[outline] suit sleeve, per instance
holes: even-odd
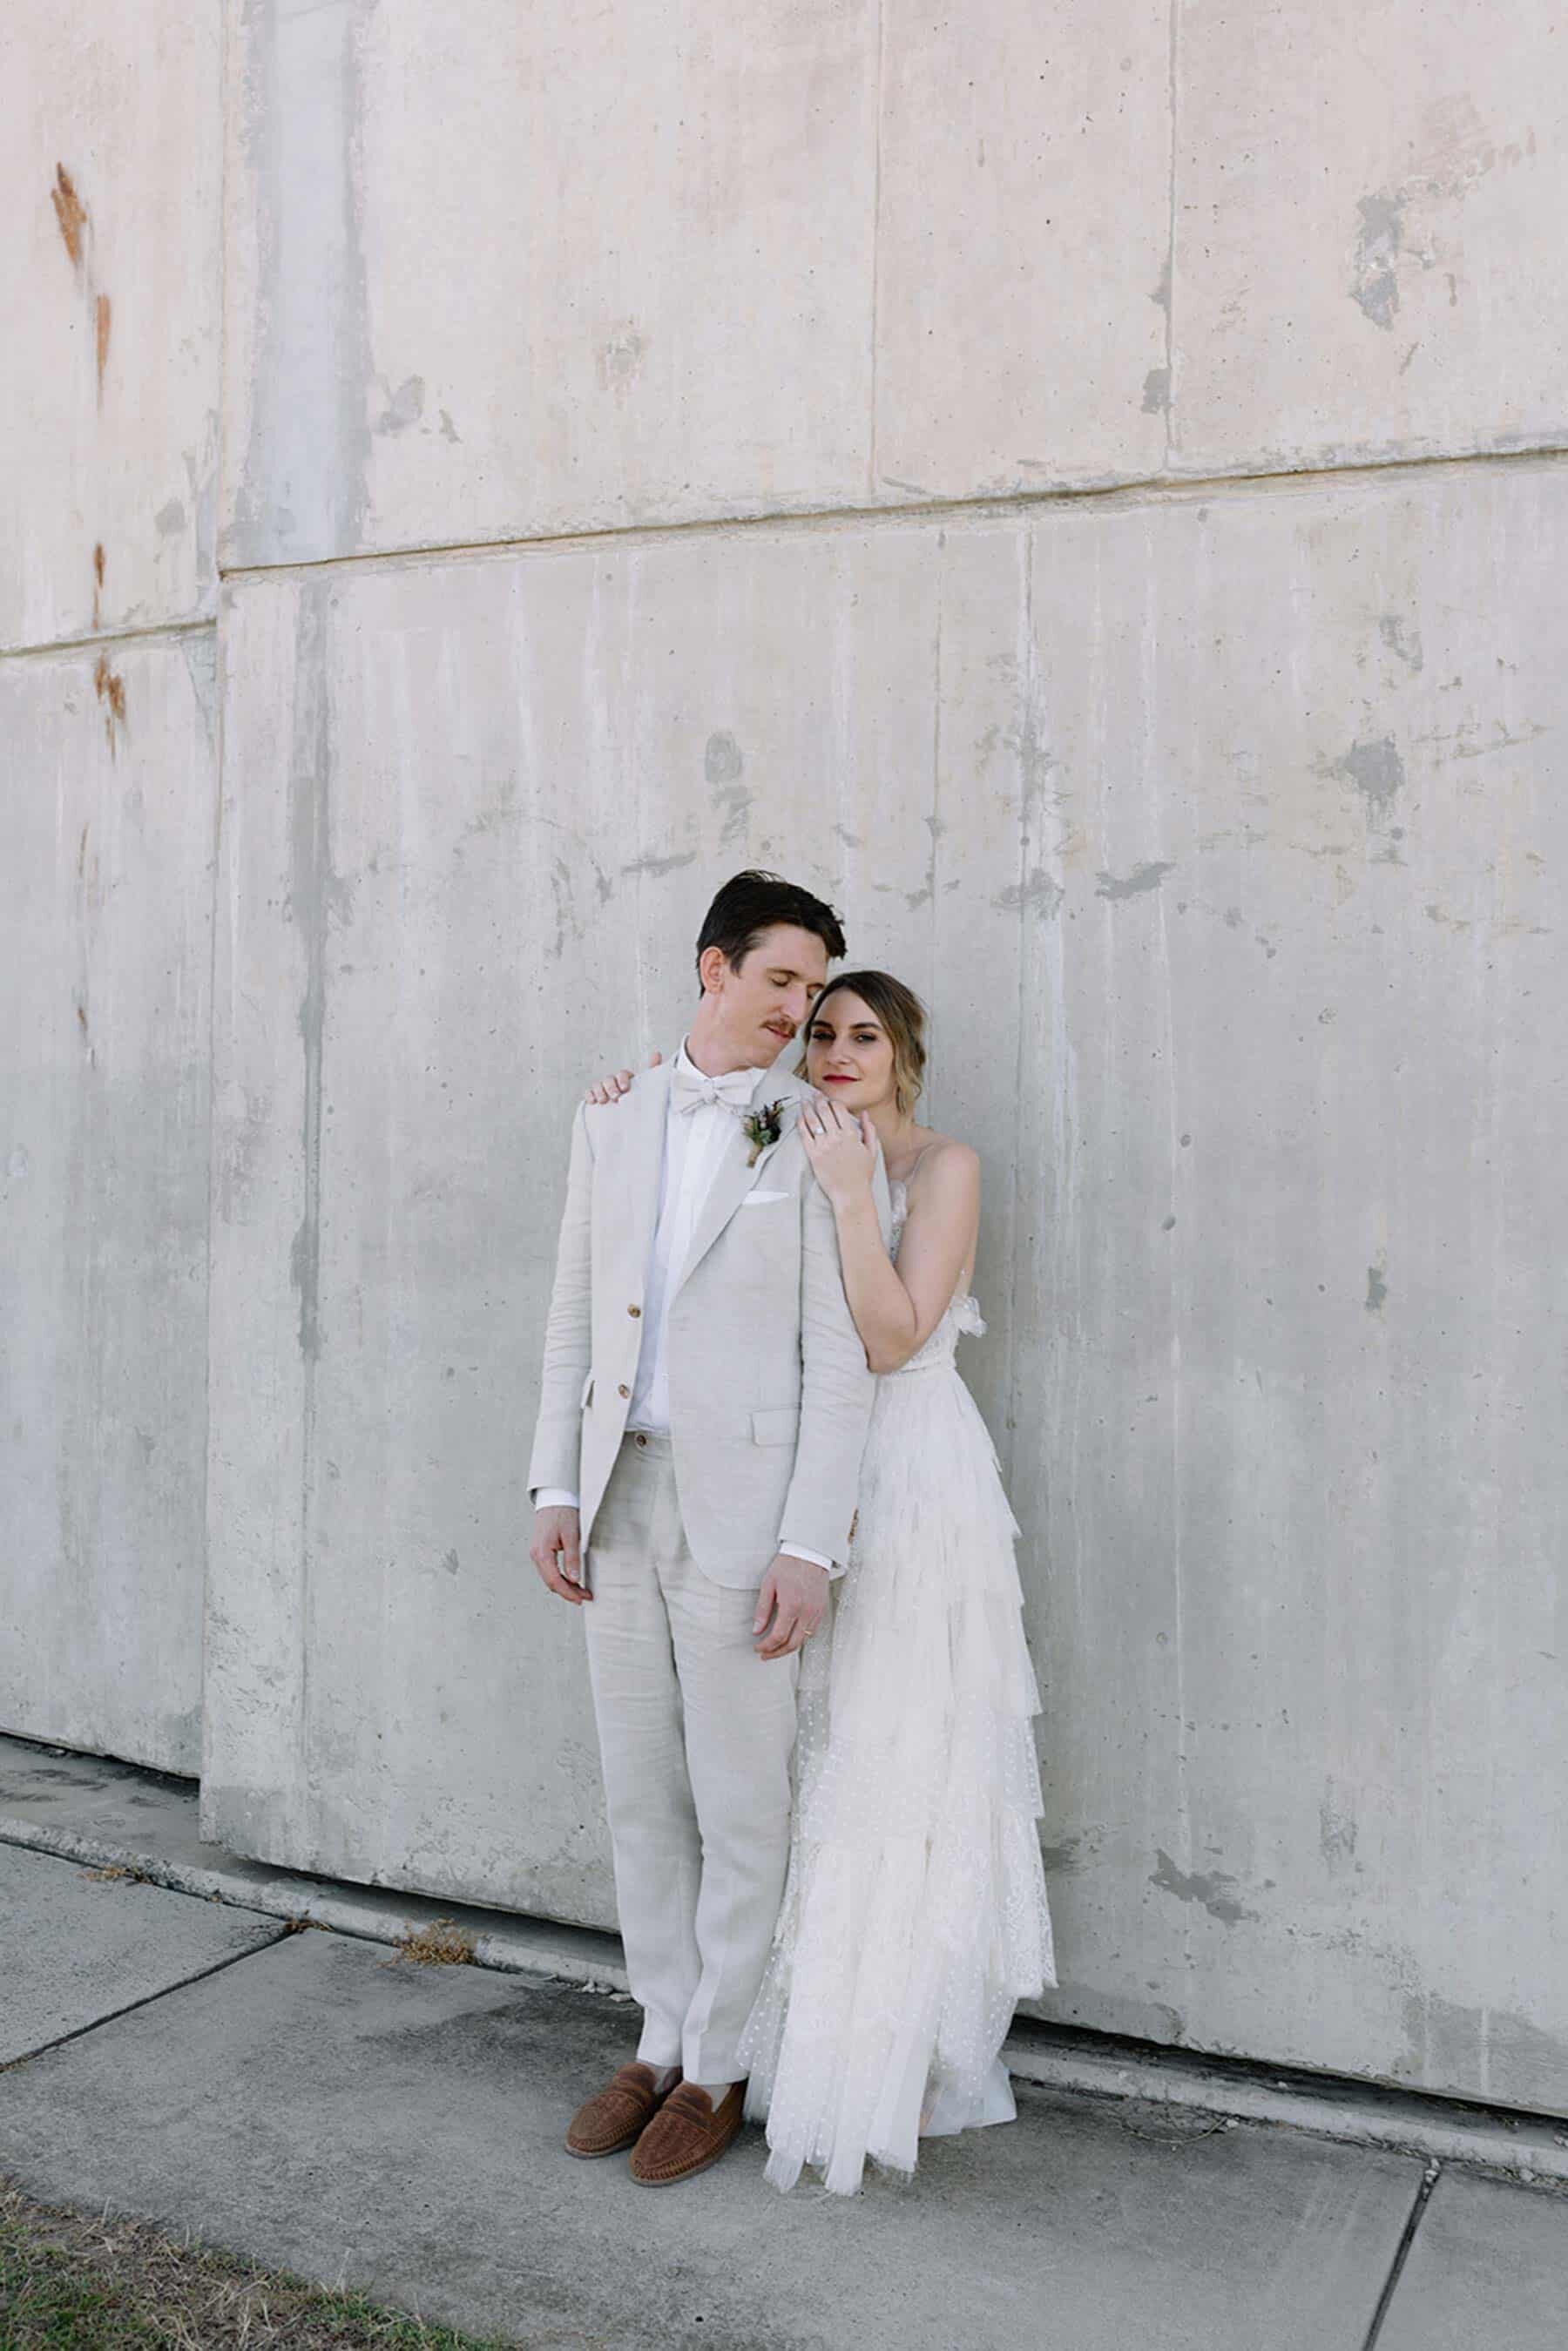
[[[797,1547],[833,1562],[830,1574],[841,1573],[846,1558],[875,1382],[844,1293],[834,1216],[826,1196],[813,1177],[809,1179],[802,1201],[801,1304],[802,1384],[799,1437],[793,1473],[781,1520],[778,1548]]]
[[[586,1105],[579,1104],[573,1123],[565,1205],[559,1228],[554,1284],[546,1322],[540,1397],[528,1479],[530,1497],[543,1488],[577,1491],[580,1475],[582,1395],[591,1361],[591,1246],[592,1151],[587,1130]]]

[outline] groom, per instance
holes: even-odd
[[[728,881],[709,907],[696,946],[701,1001],[675,1060],[639,1074],[625,1102],[576,1113],[528,1487],[537,1508],[531,1557],[549,1590],[583,1609],[629,1981],[645,2016],[637,2055],[579,2110],[566,2136],[570,2153],[591,2158],[632,2147],[632,2175],[646,2185],[673,2184],[718,2159],[740,2128],[745,2091],[737,2043],[764,1972],[787,1870],[799,1648],[819,1624],[847,1551],[873,1383],[842,1289],[834,1219],[795,1131],[805,1082],[771,1066],[800,1029],[845,941],[833,911],[806,889],[750,871]],[[879,1158],[874,1184],[885,1231],[888,1194]]]

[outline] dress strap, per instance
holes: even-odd
[[[898,1180],[907,1195],[909,1184],[923,1160],[935,1146],[934,1143],[925,1144],[917,1155],[905,1176]]]

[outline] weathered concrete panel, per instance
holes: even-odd
[[[6,759],[0,789],[6,853],[0,862],[0,1209],[5,1233],[0,1344],[0,1723],[11,1730],[187,1772],[199,1763],[204,1457],[209,998],[215,789],[214,642],[210,629],[103,650],[28,655],[0,664]]]
[[[275,1860],[451,1892],[485,1882],[518,1907],[591,1916],[602,1858],[584,1677],[570,1634],[540,1604],[526,1553],[526,1368],[549,1278],[533,1231],[549,1211],[549,1165],[529,1165],[528,1100],[538,1061],[560,1099],[565,1040],[537,1020],[535,971],[549,941],[558,957],[577,917],[559,898],[571,795],[550,761],[543,783],[522,771],[515,732],[533,688],[508,677],[505,602],[477,632],[476,595],[418,614],[412,636],[392,616],[421,575],[393,572],[338,580],[247,585],[228,604],[224,904],[217,962],[209,1648],[203,1833]],[[495,691],[469,700],[456,682],[478,660]],[[600,775],[601,827],[612,831],[613,778]],[[597,982],[581,974],[578,1013]]]
[[[608,53],[570,7],[469,10],[460,20],[347,0],[300,12],[251,0],[237,15],[230,64],[227,565],[1150,479],[1518,448],[1568,441],[1568,329],[1556,292],[1556,224],[1568,202],[1553,12],[1529,0],[1499,41],[1481,0],[1430,16],[1405,0],[1345,16],[1116,0],[1113,9],[939,13],[909,1],[759,0],[697,29],[667,5],[639,13]]]
[[[1205,496],[1196,492],[968,522],[800,527],[248,580],[231,591],[217,1046],[207,1834],[275,1860],[605,1921],[612,1915],[578,1631],[533,1581],[521,1485],[571,1101],[591,1070],[676,1039],[691,999],[690,938],[715,881],[747,861],[780,865],[845,909],[854,958],[886,961],[927,992],[936,1018],[934,1113],[975,1137],[988,1170],[980,1290],[992,1324],[970,1367],[1009,1466],[1048,1708],[1042,1732],[1063,1984],[1050,2014],[1549,2108],[1568,2090],[1562,1868],[1542,1865],[1542,1836],[1568,1800],[1553,1531],[1563,1508],[1552,1337],[1561,1284],[1543,1240],[1568,1113],[1546,1009],[1561,996],[1563,507],[1568,486],[1550,462]]]
[[[231,68],[228,394],[233,463],[222,545],[231,567],[319,556],[1117,481],[1157,473],[1166,453],[1171,146],[1169,15],[1153,0],[1001,22],[823,0],[758,0],[697,29],[667,6],[640,13],[609,57],[571,8],[470,11],[460,23],[344,0],[303,13],[255,0],[239,19]]]
[[[0,314],[8,323],[0,348],[0,645],[35,644],[212,611],[217,471],[222,10],[148,0],[130,8],[93,5],[9,10],[4,46],[7,131],[0,148]]]
[[[235,472],[226,492],[225,566],[388,547],[549,535],[570,529],[865,502],[869,459],[877,43],[873,0],[763,0],[696,16],[665,1],[618,16],[611,41],[568,1],[438,13],[343,0],[305,12],[252,0],[236,22],[231,84],[228,400]]]
[[[1047,1741],[1070,1847],[1060,1886],[1071,1974],[1064,2011],[1109,2022],[1105,1946],[1138,1950],[1123,1989],[1133,2030],[1154,1986],[1149,2030],[1550,2107],[1568,2092],[1559,1771],[1567,1748],[1557,1551],[1564,1493],[1557,1416],[1563,1280],[1550,1238],[1568,1092],[1543,1013],[1562,998],[1565,598],[1559,549],[1568,482],[1549,464],[1062,517],[1036,538],[1033,597],[1048,758],[1039,785],[1061,905],[1034,948],[1043,989],[1062,923],[1068,1053],[1040,1061],[1026,1091],[1020,1160],[1044,1176],[1040,1237],[1018,1288],[1020,1385],[1042,1409],[1039,1451],[1018,1440],[1016,1486],[1046,1538],[1060,1731]]]
[[[706,542],[244,582],[226,600],[225,866],[217,964],[208,1696],[203,1834],[277,1861],[497,1900],[601,1925],[613,1919],[590,1707],[576,1625],[541,1591],[527,1557],[526,1464],[570,1103],[644,1019],[667,1040],[692,998],[691,945],[715,869],[784,852],[784,825],[821,792],[824,768],[864,776],[869,903],[922,888],[930,841],[904,820],[905,778],[931,751],[931,710],[898,692],[906,637],[930,597],[930,540],[889,534],[866,552],[847,540],[751,541],[737,565],[716,567]],[[858,859],[823,827],[823,854]]]
[[[1274,0],[1188,0],[1176,10],[1175,81],[1179,146],[1175,186],[1173,471],[1268,470],[1568,444],[1568,314],[1562,298],[1562,224],[1568,209],[1562,14],[1552,0],[1519,0],[1501,16],[1490,0],[1451,0],[1433,10],[1408,0],[1309,11]]]
[[[1074,0],[1049,8],[933,8],[927,0],[888,0],[883,14],[882,117],[878,157],[875,486],[879,500],[1078,486],[1155,475],[1165,461],[1172,127],[1168,0]]]

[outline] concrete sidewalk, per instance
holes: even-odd
[[[417,1966],[361,1931],[294,1930],[280,1907],[287,1881],[324,1907],[383,1903],[388,1938],[407,1923],[411,1903],[187,1849],[179,1867],[256,1871],[256,1907],[222,1891],[89,1875],[83,1859],[129,1859],[128,1824],[156,1821],[142,1857],[166,1878],[192,1820],[179,1782],[0,1741],[0,2168],[40,2198],[138,2213],[250,2257],[541,2351],[631,2351],[703,2345],[706,2351],[1559,2351],[1568,2337],[1568,2193],[1510,2184],[1462,2165],[1152,2096],[1020,2085],[1018,2125],[929,2146],[912,2185],[873,2179],[854,2200],[768,2189],[754,2131],[715,2171],[666,2195],[636,2189],[620,2159],[585,2166],[564,2157],[560,2131],[577,2099],[626,2053],[632,2021],[623,1997],[497,1966]]]

